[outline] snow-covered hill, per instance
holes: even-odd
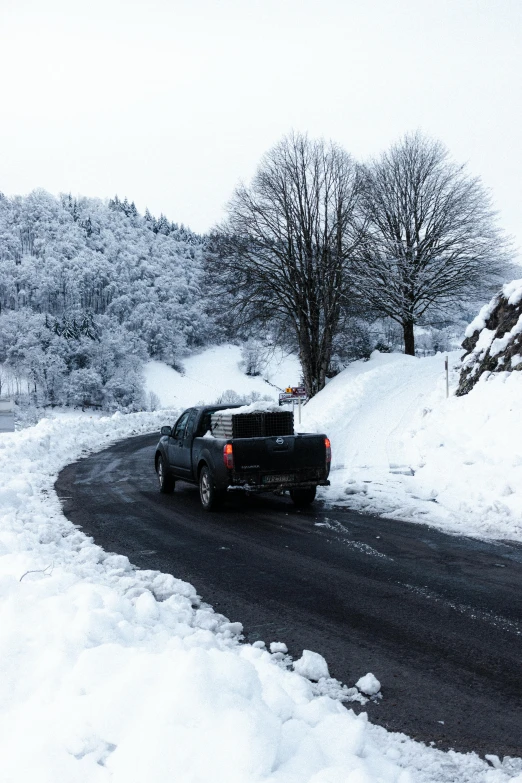
[[[458,381],[459,353],[450,354],[450,397],[446,399],[444,360],[442,355],[420,359],[397,354],[380,354],[375,352],[368,362],[356,362],[335,378],[306,406],[302,430],[326,431],[332,441],[333,461],[330,487],[322,493],[327,501],[362,511],[431,524],[451,532],[490,538],[522,540],[522,420],[519,403],[522,398],[522,373],[502,373],[485,378],[465,397],[455,397],[454,392]]]
[[[299,361],[295,355],[288,355],[275,350],[261,376],[247,376],[239,367],[241,360],[241,351],[240,346],[226,344],[209,348],[186,358],[183,362],[184,371],[182,374],[162,362],[154,361],[148,362],[145,367],[145,391],[155,393],[159,398],[161,407],[175,406],[183,408],[199,404],[213,404],[225,392],[231,390],[242,396],[255,392],[261,396],[268,395],[277,401],[279,390],[289,385],[295,386],[299,383],[301,372]],[[264,378],[271,382],[275,386],[265,382]]]

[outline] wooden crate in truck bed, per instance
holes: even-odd
[[[217,411],[211,414],[211,431],[214,436],[224,439],[282,436],[294,434],[294,426],[293,413],[286,411],[266,412],[262,411],[242,414],[224,413]]]

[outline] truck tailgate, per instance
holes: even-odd
[[[315,434],[304,434],[288,436],[253,438],[241,438],[233,440],[234,465],[234,472],[240,474],[292,474],[310,470],[324,478],[326,474],[326,450],[324,436]]]

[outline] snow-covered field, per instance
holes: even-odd
[[[302,430],[325,431],[331,438],[333,455],[331,485],[322,495],[330,502],[366,512],[435,525],[447,531],[486,538],[522,540],[522,417],[519,412],[522,395],[522,372],[496,374],[481,382],[465,397],[452,396],[459,376],[454,369],[450,376],[450,397],[446,399],[444,356],[440,355],[420,359],[397,354],[380,354],[375,352],[369,362],[355,362],[333,380],[304,409]],[[458,366],[460,353],[450,354],[450,367]]]
[[[262,376],[248,377],[240,370],[241,352],[240,347],[233,345],[223,345],[207,349],[183,360],[184,374],[180,373],[163,363],[155,361],[148,362],[145,367],[145,384],[147,392],[154,392],[159,398],[162,407],[172,406],[184,408],[198,404],[213,404],[225,391],[232,390],[242,395],[246,395],[255,392],[263,396],[268,395],[277,401],[279,390],[264,381]],[[299,383],[301,374],[300,363],[295,355],[287,355],[275,350],[264,375],[269,381],[280,389],[290,385],[294,386]]]
[[[225,618],[200,600],[192,586],[169,575],[135,569],[125,557],[103,551],[65,519],[52,485],[61,467],[120,438],[155,430],[175,417],[177,410],[106,417],[70,414],[40,421],[38,425],[0,438],[0,780],[5,783],[66,781],[70,783],[201,782],[254,783],[405,783],[446,781],[500,783],[510,780],[522,783],[522,761],[491,758],[489,764],[473,754],[444,753],[370,724],[363,713],[358,717],[335,697],[355,698],[356,692],[327,679],[327,662],[307,651],[294,663],[285,654],[284,639],[266,639],[266,648],[241,643],[241,618]],[[336,379],[309,405],[307,421],[327,430],[333,439],[336,468],[330,497],[390,512],[396,497],[402,503],[396,514],[423,520],[422,507],[433,508],[432,490],[449,520],[462,483],[451,475],[464,456],[474,453],[480,492],[494,491],[493,477],[500,475],[499,437],[494,435],[501,416],[491,404],[493,384],[480,384],[468,398],[444,400],[442,358],[415,360],[399,356],[375,356],[369,363],[357,363]],[[195,376],[198,386],[206,377],[213,387],[208,399],[225,388],[248,394],[252,378],[232,378],[222,352],[220,361]],[[507,497],[511,516],[515,515],[517,465],[510,450],[503,480],[515,489]],[[497,392],[504,405],[511,405],[520,389],[517,380],[499,378]],[[174,385],[154,391],[178,400],[180,407],[197,402]],[[415,476],[390,472],[390,465],[415,466]],[[382,495],[374,488],[360,489],[370,477],[382,479]],[[376,689],[374,678],[361,671],[360,688]],[[516,420],[501,419],[517,440]],[[407,490],[413,481],[424,487],[424,496]],[[455,429],[438,441],[450,422]],[[437,454],[446,448],[448,464]],[[429,400],[434,410],[422,417]],[[317,686],[310,676],[324,677]],[[233,349],[229,363],[238,363]],[[297,380],[285,377],[279,385]]]
[[[175,413],[158,412],[96,418],[82,416],[42,420],[37,426],[3,436],[0,442],[0,779],[5,783],[68,781],[105,783],[171,782],[304,783],[447,781],[499,783],[510,780],[522,781],[522,766],[517,760],[492,761],[496,768],[472,754],[443,753],[368,723],[365,714],[357,716],[334,698],[320,694],[306,676],[326,674],[326,663],[306,652],[294,667],[280,644],[269,650],[240,643],[240,622],[231,622],[201,602],[192,586],[169,575],[135,569],[125,557],[103,551],[65,519],[52,485],[61,466],[118,439],[156,429]],[[324,679],[319,691],[336,684]]]

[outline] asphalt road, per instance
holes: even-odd
[[[522,545],[485,543],[462,537],[448,536],[423,526],[323,508],[318,502],[312,511],[297,512],[289,500],[273,496],[233,497],[220,513],[205,513],[200,506],[197,488],[179,482],[173,495],[160,495],[152,465],[157,434],[129,439],[64,469],[55,484],[67,517],[106,550],[127,555],[136,566],[170,573],[193,584],[204,601],[232,620],[243,623],[246,641],[284,641],[295,658],[306,648],[321,653],[328,662],[331,675],[350,685],[371,670],[382,683],[383,700],[364,706],[373,722],[444,749],[522,756]]]

